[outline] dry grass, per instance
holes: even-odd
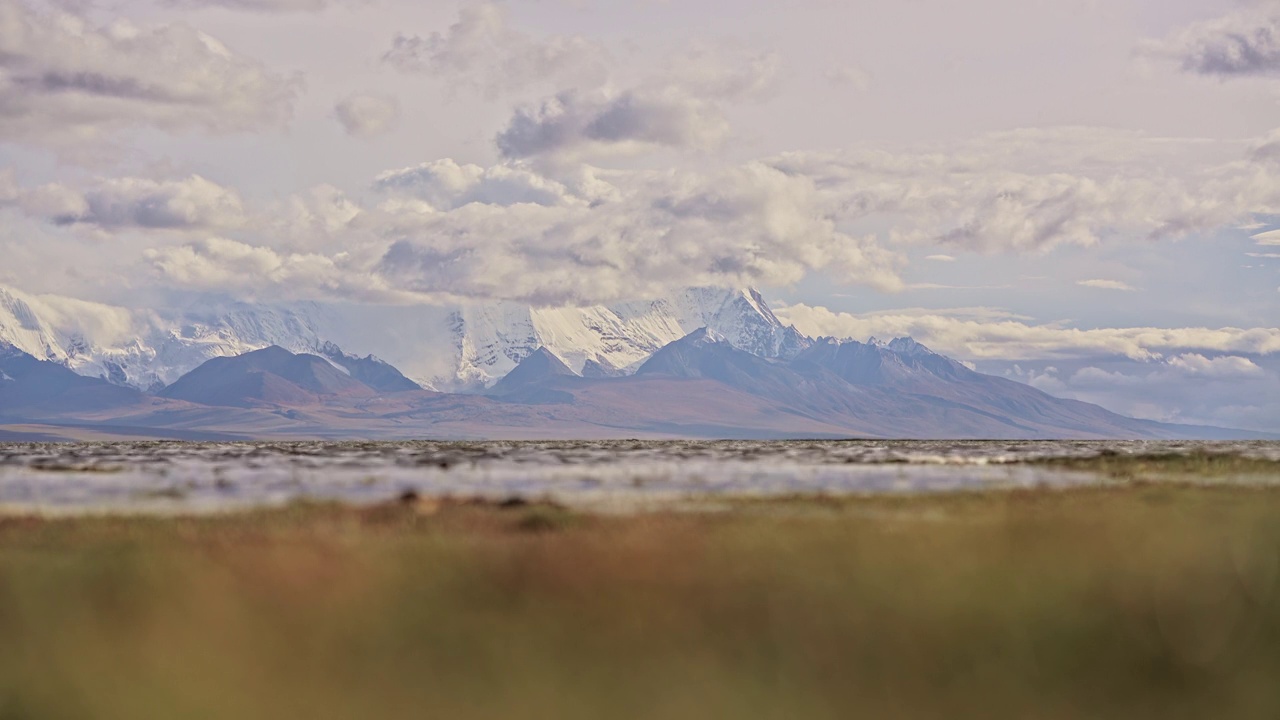
[[[206,519],[0,519],[0,718],[654,718],[1280,718],[1280,491],[1258,488],[1142,485],[1122,488],[855,500],[743,502],[728,513],[580,516],[548,506],[500,507],[412,502],[366,510],[320,506]]]

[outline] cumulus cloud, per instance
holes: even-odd
[[[1280,167],[1240,158],[1238,147],[1207,148],[1170,139],[1071,130],[986,136],[943,152],[933,149],[897,153],[853,151],[838,153],[790,153],[767,161],[782,172],[812,178],[841,208],[840,219],[852,227],[886,228],[894,240],[987,252],[1044,252],[1061,245],[1093,246],[1105,241],[1174,239],[1235,225],[1246,218],[1280,212]],[[1217,158],[1206,163],[1188,162],[1185,158],[1212,150]]]
[[[1256,76],[1272,76],[1280,74],[1280,10],[1273,8],[1256,8],[1193,24],[1162,40],[1146,42],[1139,49],[1146,54],[1171,59],[1185,72],[1226,78]]]
[[[549,206],[527,202],[505,206],[472,202],[447,213],[400,212],[391,218],[388,236],[398,238],[383,257],[378,269],[402,289],[454,298],[519,300],[537,305],[569,305],[660,296],[675,288],[704,285],[792,284],[819,267],[840,279],[890,289],[901,287],[896,272],[898,258],[870,241],[839,233],[808,180],[788,177],[764,165],[752,164],[709,175],[657,173],[629,177],[614,200]]]
[[[1280,328],[1152,328],[1148,327],[1081,329],[1052,324],[1036,325],[1023,320],[959,317],[937,311],[903,313],[898,311],[862,314],[837,313],[826,308],[798,304],[774,310],[779,317],[805,333],[863,340],[869,337],[910,336],[938,351],[964,358],[1016,360],[1077,357],[1102,355],[1121,356],[1137,360],[1159,359],[1165,353],[1181,349],[1227,353],[1280,353]],[[1185,360],[1189,367],[1197,361]]]
[[[400,113],[399,101],[392,97],[377,95],[359,94],[342,99],[335,105],[334,116],[349,135],[361,137],[375,136],[393,129],[398,121]]]
[[[610,57],[599,44],[576,36],[560,36],[536,37],[509,27],[506,9],[496,2],[477,2],[461,8],[458,21],[443,33],[435,32],[425,37],[414,35],[398,35],[382,60],[403,72],[423,74],[441,79],[456,87],[475,88],[491,97],[524,89],[533,84],[556,80],[599,82],[606,75]]]
[[[163,181],[135,178],[120,178],[104,180],[92,187],[83,190],[55,184],[21,192],[18,202],[27,213],[59,225],[85,224],[112,230],[133,228],[160,229],[232,228],[242,225],[247,218],[238,192],[196,175],[181,180]]]
[[[328,255],[317,253],[289,253],[219,237],[213,237],[182,245],[146,250],[145,257],[159,280],[173,287],[229,293],[247,300],[293,298],[342,297],[359,301],[393,303],[410,301],[410,295],[389,288],[378,275],[364,271],[359,260],[343,253]]]
[[[551,156],[572,158],[585,154],[629,153],[655,148],[704,150],[713,148],[728,136],[729,126],[724,114],[728,103],[765,98],[772,92],[779,68],[778,56],[769,52],[737,65],[728,65],[722,57],[701,49],[681,56],[665,73],[621,92],[608,87],[590,91],[568,90],[518,108],[496,139],[497,147],[506,159]]]
[[[1098,289],[1112,290],[1132,292],[1137,289],[1126,283],[1121,281],[1105,279],[1089,279],[1077,281],[1076,285]]]
[[[1207,357],[1197,353],[1189,353],[1169,358],[1167,362],[1168,366],[1187,374],[1208,376],[1218,378],[1225,378],[1262,375],[1263,369],[1246,357],[1232,356]]]
[[[682,92],[648,92],[631,90],[616,95],[603,91],[586,94],[575,91],[565,91],[537,103],[519,108],[495,141],[500,151],[506,158],[526,158],[545,155],[590,152],[630,153],[653,147],[708,149],[723,140],[728,134],[728,125],[720,111],[713,103]]]
[[[471,203],[504,206],[526,203],[548,206],[579,204],[585,201],[575,195],[561,182],[516,165],[499,165],[486,168],[472,164],[460,164],[451,159],[444,159],[381,174],[375,180],[374,187],[381,192],[398,197],[411,197],[423,201],[433,210],[448,211]]]
[[[687,286],[789,285],[820,269],[837,280],[899,290],[901,258],[870,239],[841,233],[813,184],[756,162],[712,172],[608,172],[580,167],[553,178],[516,163],[485,167],[443,160],[385,173],[374,181],[378,204],[364,208],[334,188],[318,188],[248,216],[239,240],[217,237],[176,246],[151,248],[146,255],[148,268],[168,287],[240,293],[318,299],[394,297],[397,302],[441,303],[508,300],[543,306],[580,305],[658,297]],[[138,223],[129,210],[96,211],[79,208],[66,214],[82,222]]]
[[[237,54],[208,35],[181,24],[137,26],[122,20],[98,27],[84,18],[55,10],[37,11],[21,0],[0,0],[0,109],[0,141],[65,145],[93,141],[124,127],[150,126],[169,131],[204,130],[223,133],[278,125],[289,117],[297,86],[296,80],[270,72],[260,63]]]

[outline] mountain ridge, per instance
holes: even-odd
[[[323,356],[352,372],[353,365],[389,375],[388,380],[410,390],[402,381],[362,360],[382,358],[411,384],[440,391],[475,392],[491,387],[538,347],[547,347],[578,373],[620,374],[634,370],[659,348],[701,327],[713,327],[750,352],[766,356],[793,356],[812,341],[777,319],[758,291],[694,288],[661,299],[572,308],[536,308],[507,302],[445,308],[414,308],[311,303],[263,304],[197,302],[159,312],[139,311],[48,296],[35,296],[0,286],[0,342],[8,342],[38,358],[61,363],[80,374],[145,391],[157,391],[211,358],[237,355],[275,345],[287,350]],[[366,359],[348,353],[352,350],[370,354]]]
[[[447,439],[656,438],[843,438],[1132,439],[1263,438],[1265,434],[1162,424],[1120,416],[1094,405],[1054,398],[1026,385],[977,373],[920,345],[820,341],[797,358],[762,358],[736,348],[722,336],[703,328],[665,346],[633,375],[613,378],[582,378],[547,348],[538,349],[486,394],[445,394],[424,390],[382,392],[343,372],[323,357],[272,347],[231,358],[213,358],[155,396],[77,375],[57,364],[38,360],[15,349],[0,354],[0,410],[0,426],[82,427],[100,435],[114,428],[131,437],[150,427],[159,436],[279,438],[398,439],[429,437]],[[22,386],[34,368],[38,377],[25,391]],[[66,394],[65,386],[88,388],[79,394]]]

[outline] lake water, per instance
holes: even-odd
[[[0,444],[0,512],[58,514],[93,512],[194,513],[279,505],[302,499],[371,503],[386,501],[410,492],[423,496],[542,499],[600,511],[622,511],[709,501],[727,497],[923,492],[1075,485],[1104,482],[1095,475],[1043,467],[1035,462],[1047,458],[1095,456],[1104,453],[1145,455],[1202,452],[1234,454],[1280,461],[1280,443],[855,441],[849,442],[609,442],[364,443],[360,442],[186,443],[156,442],[53,444]]]

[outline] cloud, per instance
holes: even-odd
[[[400,110],[399,102],[393,97],[363,94],[359,94],[342,99],[335,105],[334,116],[349,135],[360,137],[369,137],[378,135],[393,129],[399,120]]]
[[[185,8],[217,7],[260,12],[317,12],[333,4],[333,0],[166,0],[165,4]]]
[[[862,340],[872,336],[885,337],[910,336],[940,352],[968,359],[1019,360],[1098,356],[1121,356],[1137,360],[1152,360],[1174,350],[1228,353],[1280,353],[1280,328],[1152,328],[1148,327],[1080,329],[1053,324],[1034,325],[1024,321],[957,317],[937,311],[913,312],[889,311],[858,315],[834,312],[825,308],[800,304],[776,309],[775,314],[804,333]]]
[[[538,103],[518,108],[507,126],[496,138],[496,144],[504,157],[515,159],[546,155],[575,155],[594,152],[630,153],[653,147],[692,149],[710,149],[728,136],[728,124],[714,104],[679,91],[665,92],[628,91],[617,95],[602,93],[583,94],[576,91],[565,91]]]
[[[1077,281],[1077,285],[1091,288],[1132,292],[1137,289],[1122,281],[1103,279],[1089,279]]]
[[[845,65],[840,65],[829,68],[824,74],[824,78],[832,85],[847,87],[860,91],[865,91],[870,86],[871,76],[867,71],[857,66]]]
[[[343,0],[165,0],[165,4],[185,8],[218,7],[240,10],[259,12],[318,12],[330,6],[343,2]],[[363,1],[361,0],[345,0],[352,3]]]
[[[1026,361],[1011,365],[995,362],[980,364],[980,368],[1024,382],[1053,395],[1099,404],[1119,413],[1161,421],[1273,431],[1280,426],[1280,359],[1273,355],[1248,357],[1215,353],[1185,353],[1164,359],[1142,361],[1101,357],[1084,358],[1078,361]]]
[[[709,151],[728,137],[729,126],[724,114],[727,103],[767,98],[773,90],[779,67],[778,57],[770,52],[731,66],[716,54],[699,50],[680,56],[684,61],[672,61],[666,73],[623,91],[606,88],[589,91],[565,90],[534,103],[521,105],[494,141],[504,157],[514,159],[548,156],[571,160],[585,154],[625,154],[656,148]]]
[[[956,262],[956,258],[952,256],[943,254],[933,254],[925,257],[926,260],[936,262],[942,262],[949,263]]]
[[[33,142],[56,146],[86,145],[124,128],[148,126],[171,132],[190,131],[233,132],[280,125],[289,117],[298,86],[296,79],[272,73],[259,63],[237,54],[208,35],[181,24],[137,26],[122,20],[98,27],[85,18],[55,10],[40,12],[20,0],[0,0],[0,109],[0,137],[6,142]]]
[[[452,210],[471,203],[504,206],[526,203],[548,206],[583,204],[583,199],[576,197],[563,183],[516,165],[499,165],[485,168],[472,164],[459,164],[451,159],[445,159],[380,174],[373,185],[378,191],[395,196],[420,199],[435,210]]]
[[[81,190],[61,185],[48,185],[22,192],[18,201],[25,212],[59,225],[91,225],[110,230],[129,229],[167,229],[234,228],[244,224],[246,217],[239,193],[196,175],[181,180],[159,181],[136,178],[105,179],[89,189]]]
[[[1257,76],[1270,76],[1280,74],[1280,12],[1258,8],[1239,12],[1190,25],[1162,40],[1145,42],[1139,49],[1144,54],[1168,59],[1177,63],[1183,72],[1226,78]]]
[[[422,74],[441,79],[453,86],[474,88],[491,97],[526,89],[532,84],[560,80],[599,82],[606,76],[610,60],[606,51],[598,44],[576,36],[551,36],[538,38],[511,28],[508,24],[506,10],[497,2],[478,2],[462,7],[458,21],[443,33],[435,32],[425,37],[414,35],[397,35],[392,46],[383,56],[383,61],[403,72]]]
[[[1280,229],[1252,235],[1251,239],[1255,240],[1258,245],[1271,246],[1280,245]]]
[[[397,303],[411,301],[410,295],[387,287],[379,276],[360,270],[359,263],[345,254],[327,255],[316,253],[287,253],[223,238],[213,237],[179,246],[148,249],[144,255],[158,279],[172,287],[230,293],[242,300],[278,300],[284,298],[342,297],[363,302]]]
[[[1261,375],[1264,370],[1248,358],[1233,356],[1207,357],[1201,354],[1192,354],[1181,355],[1168,359],[1167,366],[1187,374],[1208,376],[1218,378],[1226,378]]]
[[[842,280],[891,289],[901,286],[895,271],[900,259],[869,241],[838,232],[807,180],[787,177],[761,164],[750,164],[707,175],[659,173],[626,176],[611,199],[546,205],[531,203],[500,205],[472,202],[447,212],[392,212],[383,233],[394,240],[377,269],[402,290],[448,298],[517,300],[537,305],[578,305],[661,296],[676,288],[704,285],[792,284],[819,267]],[[440,206],[458,205],[447,195]]]
[[[1280,164],[1280,130],[1276,130],[1263,137],[1257,139],[1253,142],[1249,152],[1249,158],[1255,162],[1262,163]]]
[[[151,247],[144,256],[151,276],[172,289],[214,290],[256,297],[365,300],[371,297],[423,304],[507,300],[542,306],[580,305],[658,297],[688,286],[790,285],[819,269],[839,281],[893,290],[903,287],[897,273],[903,259],[870,240],[839,232],[813,183],[755,163],[708,172],[607,172],[579,166],[553,178],[516,163],[485,167],[442,160],[381,174],[374,183],[378,204],[363,208],[334,188],[320,188],[249,215],[238,240],[216,237],[177,246]]]
[[[954,146],[901,152],[788,153],[766,161],[785,173],[809,177],[839,206],[843,226],[883,233],[896,241],[990,253],[1042,253],[1063,245],[1089,246],[1125,240],[1158,241],[1231,227],[1255,215],[1280,214],[1280,164],[1254,162],[1239,156],[1239,147],[1147,137],[1124,133],[1069,128],[1056,130],[990,135]],[[1217,161],[1192,162],[1187,158],[1217,155]]]

